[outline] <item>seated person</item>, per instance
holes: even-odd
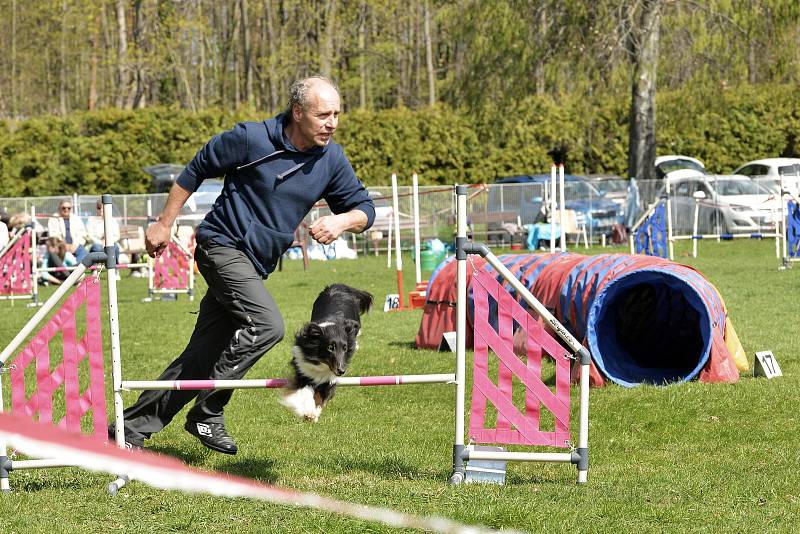
[[[87,235],[83,222],[78,216],[73,213],[73,208],[71,200],[62,200],[59,205],[59,213],[48,219],[48,237],[59,237],[64,241],[67,249],[79,262],[85,257],[88,252],[85,248],[87,241]]]
[[[47,253],[43,256],[42,269],[54,267],[71,267],[76,266],[78,262],[73,254],[67,250],[67,245],[60,237],[48,237],[46,243]],[[52,272],[44,271],[43,270],[41,280],[58,285],[62,283],[69,275],[69,271],[64,271],[56,271]]]
[[[9,228],[7,225],[8,221],[10,218],[6,212],[2,211],[0,214],[0,251],[6,246],[10,239],[9,232]]]
[[[103,203],[99,201],[96,204],[96,209],[97,215],[88,218],[86,227],[88,239],[91,244],[89,252],[103,252],[105,244],[105,229],[103,213]],[[116,219],[112,218],[109,233],[111,240],[114,244],[116,261],[119,261],[120,248],[117,244],[120,238],[120,230],[119,225]]]

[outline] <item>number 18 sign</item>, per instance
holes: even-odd
[[[400,301],[399,303],[400,295],[398,294],[388,294],[385,301],[384,306],[384,312],[386,312],[400,308]]]

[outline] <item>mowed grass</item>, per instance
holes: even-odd
[[[236,391],[226,411],[227,426],[241,448],[234,458],[207,451],[182,429],[183,414],[146,444],[150,450],[176,457],[202,470],[223,472],[354,502],[388,507],[420,515],[437,514],[467,523],[537,532],[796,532],[800,518],[798,395],[798,327],[800,268],[779,272],[773,242],[700,242],[700,259],[688,258],[688,243],[676,248],[677,261],[699,268],[721,292],[751,363],[756,350],[773,350],[785,376],[769,381],[743,374],[738,384],[686,384],[628,389],[613,385],[591,391],[589,484],[577,486],[575,467],[558,464],[509,464],[505,486],[449,485],[454,424],[454,387],[446,385],[411,385],[403,387],[341,388],[317,425],[300,421],[278,404],[276,391]],[[386,532],[388,527],[299,508],[157,490],[135,481],[112,498],[104,490],[111,477],[70,469],[12,472],[13,494],[0,496],[0,533],[53,532]],[[455,355],[415,349],[414,342],[422,311],[382,313],[383,296],[395,289],[395,275],[382,255],[352,261],[314,262],[306,273],[299,262],[288,262],[266,282],[284,314],[288,337],[255,365],[248,378],[285,376],[292,334],[309,317],[312,301],[327,283],[344,282],[373,292],[377,308],[367,316],[350,375],[452,373]],[[192,330],[199,300],[143,304],[147,281],[122,276],[119,299],[124,378],[153,379],[181,351]],[[30,308],[1,302],[0,340],[4,346],[32,314]],[[413,264],[409,260],[404,274],[408,286],[413,278]],[[623,248],[594,249],[589,253],[624,252]],[[136,393],[125,394],[126,407],[135,401]]]

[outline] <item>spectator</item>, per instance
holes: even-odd
[[[47,253],[43,256],[42,269],[47,269],[53,267],[74,267],[78,263],[75,256],[69,251],[66,243],[60,237],[48,237],[46,243]],[[65,269],[64,271],[52,271],[54,272],[43,271],[42,276],[43,281],[59,285],[70,275]]]
[[[31,217],[27,213],[21,212],[15,214],[10,217],[7,224],[9,228],[12,232],[23,228],[31,223]]]
[[[96,215],[89,218],[86,225],[88,240],[92,243],[88,252],[103,252],[105,244],[105,227],[103,213],[104,213],[102,201],[97,201],[96,206]],[[116,261],[119,261],[119,257],[120,251],[117,243],[120,237],[120,229],[117,220],[112,218],[109,232],[111,240],[114,244]]]
[[[0,251],[6,246],[9,241],[9,228],[8,226],[9,218],[8,214],[3,210],[0,214]]]
[[[62,200],[59,205],[59,212],[48,220],[48,237],[58,237],[64,240],[68,252],[74,255],[75,259],[80,262],[87,254],[85,247],[87,240],[87,234],[83,223],[79,217],[73,213],[73,206],[71,200]]]

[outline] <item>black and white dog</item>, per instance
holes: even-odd
[[[357,348],[357,337],[360,331],[360,316],[369,310],[373,301],[372,294],[341,284],[333,284],[323,290],[313,304],[311,319],[296,334],[290,363],[294,373],[280,402],[299,416],[317,422],[324,406],[335,394],[337,377],[344,375]]]

